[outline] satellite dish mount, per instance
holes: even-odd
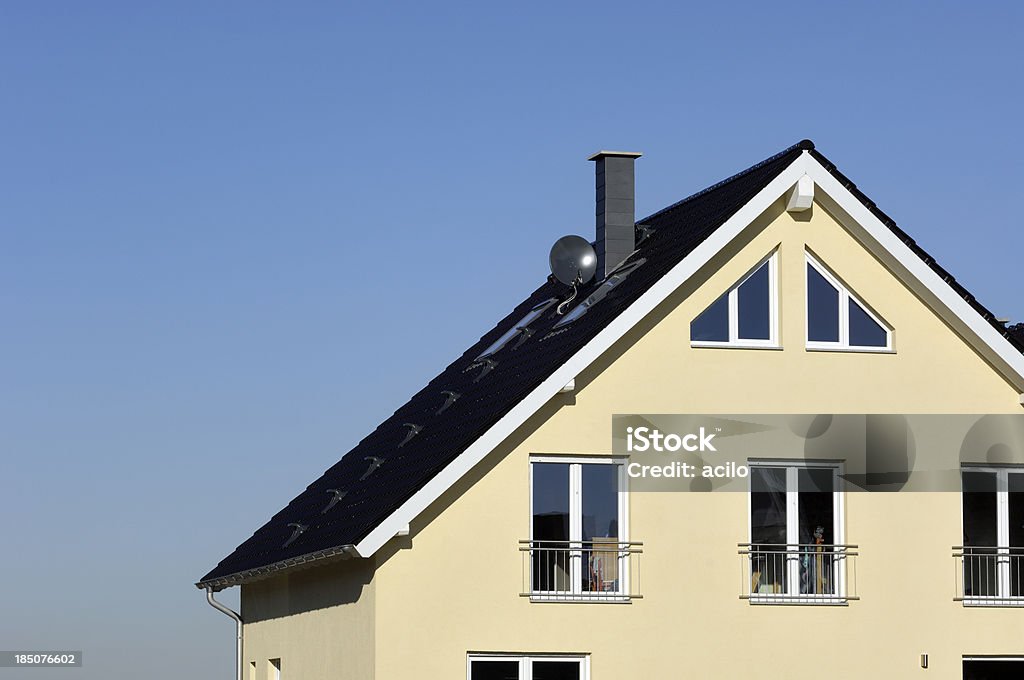
[[[553,277],[565,285],[573,287],[572,294],[557,307],[557,314],[563,315],[567,307],[577,296],[579,286],[588,282],[594,277],[597,267],[597,256],[595,250],[587,240],[582,237],[574,235],[569,235],[558,239],[552,247],[549,257],[549,263]]]

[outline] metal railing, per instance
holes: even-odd
[[[524,540],[519,542],[519,550],[522,556],[522,581],[521,596],[537,600],[566,601],[624,600],[640,598],[640,559],[643,543],[618,541],[614,536],[583,541]]]
[[[741,585],[740,598],[756,603],[775,604],[843,604],[850,600],[857,600],[856,558],[859,554],[856,545],[822,544],[760,544],[740,543],[738,552],[741,557]]]
[[[1024,606],[1024,547],[953,546],[953,556],[956,561],[954,600],[970,605],[991,606]]]

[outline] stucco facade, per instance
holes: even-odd
[[[958,493],[848,493],[843,504],[846,542],[858,545],[858,599],[841,606],[759,605],[739,598],[743,570],[736,545],[749,539],[748,497],[742,493],[631,493],[628,512],[630,540],[642,541],[642,598],[624,602],[534,602],[520,595],[523,571],[518,542],[530,536],[530,456],[540,454],[611,455],[611,415],[626,413],[1023,413],[1018,389],[876,257],[820,203],[803,213],[788,213],[782,197],[712,261],[577,378],[574,392],[557,396],[411,524],[409,537],[396,537],[372,558],[343,560],[242,586],[246,669],[256,661],[256,679],[269,678],[268,659],[281,659],[282,678],[329,679],[465,678],[469,652],[589,654],[592,678],[783,676],[793,678],[904,678],[923,673],[935,680],[960,678],[962,656],[1024,654],[1020,633],[1024,612],[1013,608],[971,608],[953,600],[955,567],[950,548],[961,543],[961,501]],[[689,344],[690,321],[775,248],[778,252],[780,349],[696,348]],[[805,348],[805,250],[825,263],[893,329],[893,352],[812,352]],[[929,654],[929,669],[921,669],[920,654]]]

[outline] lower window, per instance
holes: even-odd
[[[783,598],[817,599],[830,600],[843,595],[843,567],[846,547],[840,539],[842,529],[838,478],[839,468],[837,464],[817,463],[784,464],[780,463],[752,463],[750,469],[750,540],[751,598],[763,600],[777,600]]]
[[[963,680],[1017,680],[1024,676],[1024,659],[965,659],[963,663]]]
[[[468,680],[589,680],[587,658],[580,656],[532,656],[510,655],[469,655]]]
[[[1019,603],[1024,597],[1024,571],[1021,567],[1024,559],[1024,471],[1017,468],[991,468],[967,467],[962,470],[962,490],[963,533],[962,560],[963,599],[969,603],[984,604],[1011,604],[1011,599]]]

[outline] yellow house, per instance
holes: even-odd
[[[1024,573],[1018,569],[1024,538],[1024,452],[1017,448],[998,460],[968,457],[956,474],[965,487],[918,493],[855,493],[848,484],[841,452],[808,458],[802,451],[746,460],[741,493],[645,492],[629,470],[630,456],[612,441],[615,414],[997,414],[1024,419],[1024,327],[1000,323],[806,140],[643,220],[633,219],[634,153],[597,153],[595,268],[582,250],[577,286],[549,280],[196,584],[219,609],[214,592],[239,585],[238,674],[252,680],[330,679],[607,680],[615,678],[1024,678]]]

